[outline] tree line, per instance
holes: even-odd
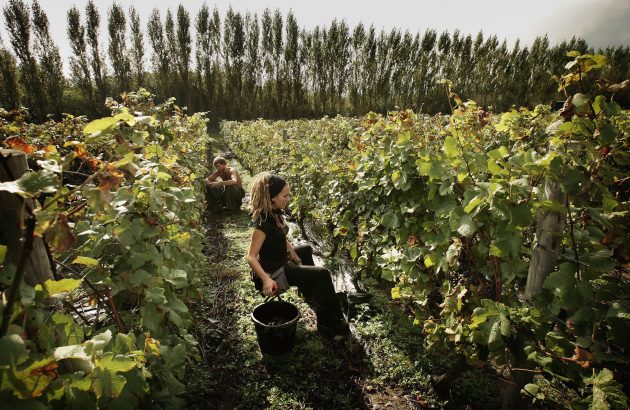
[[[9,38],[9,47],[0,39],[0,106],[10,109],[20,106],[28,107],[33,120],[40,121],[51,115],[59,118],[63,112],[92,116],[105,115],[103,103],[107,97],[143,87],[156,94],[158,100],[173,97],[192,112],[208,111],[210,120],[267,118],[272,119],[310,118],[328,115],[362,115],[369,111],[385,112],[400,107],[430,113],[450,111],[446,87],[438,81],[447,78],[461,96],[499,112],[514,106],[550,103],[562,97],[552,75],[563,72],[569,50],[593,53],[585,40],[576,37],[552,46],[546,36],[537,37],[530,46],[522,46],[518,40],[511,46],[494,35],[453,33],[430,30],[416,34],[398,29],[382,30],[360,23],[351,28],[344,20],[333,20],[328,26],[300,27],[293,13],[267,9],[260,15],[228,9],[224,15],[204,4],[193,16],[181,3],[174,11],[154,9],[145,25],[133,5],[126,9],[115,2],[104,14],[90,0],[83,11],[74,6],[67,11],[67,37],[73,53],[69,60],[69,76],[65,75],[59,49],[50,35],[48,18],[36,0],[29,5],[23,0],[9,0],[2,10]],[[630,78],[630,46],[616,46],[597,51],[607,56],[610,62],[605,76],[615,83]],[[99,36],[101,25],[107,28],[107,43]],[[626,94],[622,103],[627,106],[630,100]]]

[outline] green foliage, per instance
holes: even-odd
[[[200,221],[202,206],[201,176],[193,171],[206,169],[206,155],[199,147],[207,142],[206,121],[201,115],[187,116],[171,102],[154,106],[151,94],[141,91],[123,95],[122,102],[108,101],[113,115],[87,123],[84,119],[67,116],[63,121],[32,125],[13,115],[13,121],[0,120],[0,139],[4,145],[30,152],[38,167],[15,181],[0,184],[0,190],[39,200],[42,206],[35,207],[36,234],[43,235],[51,247],[61,280],[50,280],[32,288],[23,283],[7,331],[0,340],[0,396],[7,404],[36,406],[135,408],[148,405],[160,408],[181,406],[182,380],[186,360],[196,357],[196,342],[189,333],[190,317],[186,302],[195,289],[202,263]],[[98,306],[96,316],[87,316],[81,313],[89,304]],[[2,273],[12,277],[16,266],[2,266]],[[3,281],[0,291],[10,284]]]
[[[254,172],[273,170],[287,176],[292,186],[292,209],[299,216],[320,227],[331,248],[346,252],[355,261],[357,275],[369,274],[393,282],[392,296],[414,304],[416,323],[423,327],[429,347],[454,350],[466,355],[472,364],[490,360],[500,366],[528,361],[559,380],[579,383],[591,367],[617,369],[629,363],[628,338],[621,329],[627,328],[630,288],[621,271],[630,259],[627,188],[630,159],[630,116],[612,99],[585,89],[571,97],[559,114],[542,105],[530,110],[523,108],[496,115],[483,110],[474,101],[462,102],[446,82],[454,103],[452,115],[430,117],[402,111],[383,116],[371,113],[361,119],[337,118],[312,121],[223,123],[222,130],[243,162]],[[552,209],[568,220],[560,241],[560,261],[531,306],[523,304],[525,285],[535,237],[537,212]],[[585,75],[595,73],[606,61],[600,56],[574,54],[575,62],[569,68]],[[559,181],[565,199],[561,204],[545,198],[544,179]],[[572,76],[565,83],[575,84]]]

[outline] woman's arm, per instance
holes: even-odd
[[[268,296],[272,296],[275,294],[277,286],[276,282],[272,279],[268,273],[264,271],[258,259],[258,255],[266,237],[266,234],[262,231],[258,229],[254,229],[246,258],[250,266],[254,272],[261,280],[263,284],[262,290],[264,295]]]
[[[290,241],[286,237],[287,245],[287,250],[290,260],[297,264],[301,264],[302,262],[301,260],[294,250]]]

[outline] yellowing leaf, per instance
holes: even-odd
[[[136,362],[125,356],[119,355],[114,357],[113,353],[106,353],[97,363],[97,367],[108,370],[115,373],[122,372],[126,372],[131,370],[136,367]]]
[[[34,288],[37,290],[41,290],[46,289],[49,295],[54,295],[67,292],[74,290],[79,287],[82,282],[82,279],[62,279],[57,281],[50,279],[43,283],[43,287],[40,283]]]
[[[102,133],[109,130],[115,126],[118,121],[115,117],[108,117],[95,120],[86,125],[83,131],[85,134],[90,135],[96,133]]]
[[[81,256],[77,256],[72,262],[72,264],[80,264],[88,266],[94,266],[98,265],[98,260],[97,260],[93,258]]]
[[[63,252],[69,250],[76,243],[76,239],[73,234],[69,225],[67,215],[64,213],[59,213],[51,226],[47,229],[45,233],[48,243],[54,247],[59,252]]]
[[[427,268],[435,265],[435,262],[432,260],[430,255],[427,255],[424,260],[424,264]]]
[[[392,299],[400,299],[401,295],[400,293],[400,289],[397,287],[395,287],[391,289],[391,295]]]
[[[7,250],[8,249],[7,246],[3,245],[0,245],[0,263],[1,265],[4,261],[6,256]]]

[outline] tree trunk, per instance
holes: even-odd
[[[536,232],[528,274],[525,292],[525,298],[529,303],[541,290],[544,282],[549,273],[553,270],[556,264],[558,252],[562,241],[565,221],[565,217],[563,213],[555,210],[541,210],[538,215]],[[561,204],[563,203],[563,194],[558,183],[547,178],[545,182],[545,197],[549,200]]]
[[[0,244],[7,246],[7,253],[4,265],[12,264],[17,266],[22,252],[22,239],[24,230],[25,212],[25,207],[29,206],[33,209],[34,201],[28,200],[25,204],[23,199],[17,195],[0,190]],[[25,268],[25,282],[32,286],[38,283],[42,283],[49,279],[53,279],[53,275],[50,260],[42,237],[36,237],[33,244],[33,248]],[[16,180],[26,172],[28,167],[25,153],[21,151],[1,149],[0,154],[0,182],[5,182]]]
[[[552,272],[556,265],[559,250],[563,237],[565,218],[564,213],[554,210],[538,210],[536,234],[534,241],[525,292],[525,299],[530,303],[541,290],[546,277]],[[532,407],[531,402],[521,397],[520,391],[523,386],[532,381],[534,374],[526,371],[511,375],[512,380],[501,385],[502,409],[511,410],[527,409]],[[564,195],[558,183],[549,178],[545,179],[545,199],[561,205],[564,201]],[[515,357],[514,366],[520,368],[528,369],[531,365],[523,353],[525,347],[515,342],[509,348]]]

